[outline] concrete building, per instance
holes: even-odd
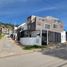
[[[39,35],[41,37],[42,43],[43,44],[47,44],[51,42],[55,42],[53,43],[57,42],[55,43],[61,42],[61,32],[64,31],[64,26],[63,22],[56,18],[49,16],[45,17],[31,16],[27,18],[27,25],[29,32],[29,33],[31,37],[35,37]]]
[[[43,17],[34,16],[30,16],[27,18],[27,22],[25,24],[27,26],[23,26],[24,24],[23,24],[18,27],[18,31],[21,27],[20,37],[18,38],[20,38],[20,42],[25,45],[46,45],[50,43],[62,43],[66,42],[66,32],[64,30],[64,25],[62,21],[57,18],[55,18],[51,16]]]
[[[14,33],[13,33],[15,36],[15,40],[20,41],[20,39],[23,35],[24,38],[24,31],[28,30],[27,29],[27,24],[25,23],[21,24],[20,26],[16,27],[14,27]]]

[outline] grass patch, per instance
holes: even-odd
[[[4,35],[0,33],[0,40]]]
[[[35,45],[31,46],[30,45],[28,46],[24,46],[24,48],[22,49],[28,50],[35,49],[42,48],[44,46],[39,46]]]

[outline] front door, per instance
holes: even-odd
[[[43,33],[42,34],[42,45],[47,45],[47,32]]]

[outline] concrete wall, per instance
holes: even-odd
[[[42,32],[40,31],[36,30],[38,31],[33,31],[31,32],[31,36],[34,37],[39,36],[36,34],[40,34]]]
[[[37,45],[41,46],[41,38],[39,37],[33,37],[29,38],[31,37],[27,37],[25,38],[20,38],[20,43],[23,45]]]
[[[31,29],[32,31],[33,27],[34,26],[35,29],[33,30],[47,30],[55,32],[62,32],[64,29],[64,24],[62,23],[63,22],[58,19],[53,17],[47,17],[49,16],[45,17],[40,17],[36,16],[32,16],[28,18],[30,20],[26,22],[28,22],[28,25],[26,25],[30,28],[29,31]],[[49,26],[50,24],[50,29],[45,28],[47,23]],[[54,24],[56,27],[57,28],[54,28]],[[36,24],[34,25],[32,24]]]
[[[62,32],[61,33],[61,43],[67,42],[66,41],[66,32],[64,31]]]
[[[54,19],[51,19],[47,18],[49,19],[43,18],[41,18],[37,17],[36,20],[36,30],[41,30],[41,29],[43,30],[47,30],[55,32],[60,32],[64,30],[64,24],[62,22],[54,21]],[[46,29],[45,27],[45,23],[46,24],[50,25],[50,29]],[[54,23],[57,27],[55,28],[53,28]]]

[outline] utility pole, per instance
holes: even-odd
[[[41,26],[40,32],[41,42],[41,46],[42,44],[42,28]]]
[[[48,29],[47,31],[47,46],[48,44]]]

